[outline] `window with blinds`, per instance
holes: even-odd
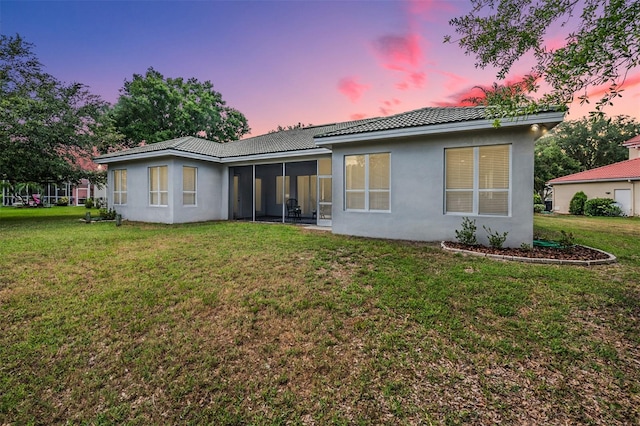
[[[183,205],[196,205],[197,195],[197,168],[193,167],[183,166]]]
[[[445,149],[445,212],[484,215],[496,215],[505,216],[509,215],[510,193],[511,185],[510,181],[511,145],[494,145],[490,146]]]
[[[152,206],[168,206],[168,167],[166,166],[149,167],[149,204]]]
[[[345,157],[345,210],[390,211],[390,153],[380,153],[378,154],[350,155]]]
[[[114,205],[123,205],[127,203],[127,169],[118,169],[113,171],[113,201]]]

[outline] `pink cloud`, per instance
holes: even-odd
[[[382,36],[373,42],[374,49],[384,67],[391,70],[404,71],[418,66],[422,57],[422,52],[420,46],[419,36],[416,34],[409,34],[404,36],[396,35],[388,35]]]
[[[428,20],[435,20],[434,14],[438,12],[446,12],[451,14],[459,10],[450,3],[437,0],[407,0],[406,3],[409,14],[422,17]]]
[[[415,72],[410,74],[409,78],[410,80],[416,88],[422,88],[426,80],[426,74],[423,72]]]
[[[357,81],[357,77],[345,77],[340,80],[338,84],[338,91],[348,98],[354,103],[358,101],[364,92],[370,88],[370,86],[365,84],[361,84]]]
[[[350,118],[352,119],[350,120],[359,120],[363,119],[367,117],[367,114],[361,113],[353,113],[355,114],[351,114]]]
[[[439,73],[447,78],[444,84],[445,89],[448,91],[459,91],[463,87],[468,84],[468,79],[459,75],[452,73],[439,71]]]
[[[410,87],[408,82],[404,81],[396,84],[396,88],[400,90],[408,90],[409,88]]]
[[[640,84],[640,72],[633,75],[629,76],[622,82],[618,88],[619,90],[623,90],[628,89]],[[601,96],[609,90],[611,84],[605,84],[607,85],[602,85],[595,88],[588,92],[588,97],[597,97]],[[622,94],[624,97],[624,92]]]
[[[392,110],[387,108],[381,107],[380,106],[379,110],[381,114],[381,115],[386,116],[390,115],[392,112]]]

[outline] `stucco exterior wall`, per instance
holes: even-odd
[[[636,181],[609,181],[607,182],[573,183],[574,184],[557,184],[553,186],[553,211],[559,213],[568,214],[570,202],[576,192],[582,191],[587,195],[588,199],[597,198],[608,198],[615,199],[615,190],[630,190],[631,194],[631,202],[632,210],[628,215],[640,216],[640,182]]]
[[[113,163],[109,165],[108,181],[109,195],[108,199],[109,205],[122,215],[123,219],[135,221],[163,223],[179,223],[227,219],[228,181],[228,174],[225,166],[218,164],[181,158],[161,157],[140,161],[133,161]],[[148,167],[168,166],[168,206],[149,206]],[[197,167],[197,197],[196,206],[182,206],[182,166]],[[118,169],[127,169],[127,203],[123,205],[113,205],[113,171]]]
[[[476,220],[478,241],[488,245],[487,235],[482,226],[490,227],[494,231],[509,232],[504,246],[516,247],[524,243],[531,244],[533,237],[533,163],[534,133],[527,128],[514,130],[502,128],[480,131],[377,142],[367,142],[366,146],[349,144],[333,146],[333,233],[395,239],[431,241],[455,240],[455,230],[460,228],[462,218],[466,216]],[[465,214],[446,214],[444,206],[445,148],[480,146],[512,143],[511,192],[511,214],[507,216],[477,216]],[[346,211],[344,205],[344,155],[381,153],[390,152],[390,212],[362,212]]]

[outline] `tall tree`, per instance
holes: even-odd
[[[246,117],[236,109],[227,106],[220,93],[214,90],[213,85],[210,81],[200,82],[193,77],[185,81],[183,78],[166,78],[153,68],[149,68],[145,75],[134,74],[132,81],[125,81],[121,94],[112,111],[112,116],[116,127],[125,137],[124,145],[132,147],[142,142],[153,143],[184,136],[202,136],[215,142],[226,142],[238,139],[250,131]]]
[[[534,190],[544,201],[548,195],[548,191],[546,183],[550,180],[558,177],[565,176],[580,171],[580,163],[576,160],[570,157],[558,144],[555,138],[551,136],[545,136],[537,140],[535,147],[534,168]]]
[[[79,83],[65,84],[43,71],[43,67],[33,52],[33,46],[18,35],[14,37],[0,35],[0,178],[13,184],[31,182],[37,183],[75,181],[85,177],[98,180],[96,174],[79,166],[82,159],[91,159],[92,147],[96,145],[99,132],[104,134],[100,120],[106,104],[97,96],[91,94],[84,85]]]
[[[579,171],[587,170],[621,161],[628,158],[628,149],[624,148],[621,144],[632,137],[640,133],[640,124],[632,118],[627,116],[618,116],[613,118],[598,117],[593,119],[584,118],[577,120],[564,122],[553,129],[551,136],[555,141],[560,149],[579,163]]]
[[[532,54],[536,62],[531,71],[531,78],[541,79],[547,82],[552,89],[539,100],[538,105],[564,105],[570,103],[575,96],[583,102],[588,102],[588,90],[605,86],[603,95],[597,102],[595,112],[601,115],[603,106],[610,104],[612,100],[621,94],[628,72],[640,65],[640,1],[636,0],[472,0],[472,11],[464,16],[452,19],[450,23],[459,37],[456,41],[468,54],[476,56],[476,67],[484,68],[488,66],[498,67],[497,78],[503,80],[517,61],[526,54]],[[545,47],[545,37],[549,28],[556,22],[566,28],[577,23],[577,29],[566,34],[563,47],[555,48]],[[447,36],[444,41],[452,42],[451,36]]]

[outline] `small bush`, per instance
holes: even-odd
[[[62,198],[58,198],[57,202],[56,200],[56,205],[59,206],[67,206],[69,203],[69,198],[67,197],[60,197]]]
[[[114,208],[111,209],[103,208],[99,210],[100,217],[104,220],[114,220],[117,214]]]
[[[508,232],[505,232],[501,234],[498,232],[493,232],[490,227],[489,229],[483,225],[483,229],[487,232],[488,236],[489,243],[491,247],[499,249],[503,247],[503,245],[507,238]]]
[[[475,220],[471,220],[467,217],[464,217],[461,226],[461,231],[455,230],[455,234],[457,239],[461,244],[470,245],[476,245],[477,243],[476,235],[475,235],[477,228],[475,224]]]
[[[544,203],[541,196],[537,193],[534,193],[533,198],[534,205],[537,204],[543,204],[544,206]]]
[[[584,208],[584,214],[588,216],[622,216],[623,212],[617,204],[615,204],[615,200],[608,198],[594,198],[586,202]]]
[[[569,249],[575,245],[575,238],[573,234],[569,232],[570,233],[568,233],[563,230],[560,231],[561,235],[557,242],[561,245],[561,247],[565,249]]]
[[[541,213],[545,211],[545,204],[534,204],[534,213]]]
[[[587,197],[585,193],[579,190],[571,199],[569,209],[569,213],[575,215],[584,215],[584,207],[587,200]]]
[[[92,209],[94,206],[94,202],[92,198],[87,198],[84,204],[87,209]]]

